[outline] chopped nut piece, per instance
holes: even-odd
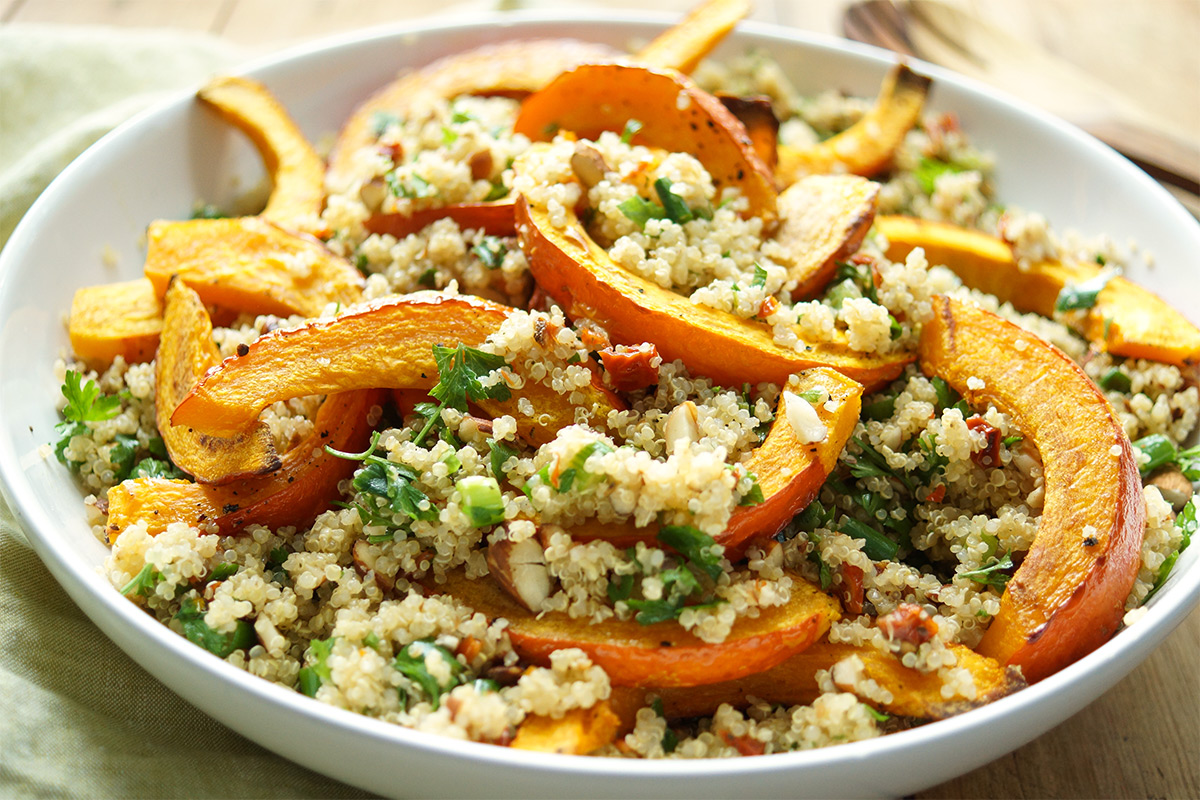
[[[493,158],[490,150],[483,150],[473,154],[469,159],[468,164],[473,180],[484,180],[490,178],[493,170]]]
[[[573,170],[586,187],[593,187],[602,180],[609,169],[601,154],[594,148],[581,142],[577,142],[570,163]]]
[[[664,436],[668,451],[674,450],[676,443],[681,440],[687,444],[697,443],[700,438],[697,407],[693,401],[688,400],[674,408],[667,417],[664,429]]]
[[[487,552],[487,562],[492,576],[511,596],[531,611],[538,612],[542,603],[550,596],[552,585],[543,547],[536,537],[515,542],[510,540],[502,540],[489,545]]]
[[[1148,484],[1156,486],[1164,499],[1171,504],[1173,510],[1178,513],[1191,498],[1194,493],[1193,485],[1179,469],[1171,464],[1157,470],[1149,476]]]
[[[382,180],[378,178],[376,178],[362,185],[359,191],[359,197],[362,202],[368,211],[372,213],[378,213],[381,209],[387,194],[387,190]]]

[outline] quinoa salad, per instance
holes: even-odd
[[[863,740],[945,718],[1003,697],[1068,665],[1138,619],[1196,530],[1199,331],[1120,273],[1130,259],[1151,257],[1108,238],[1066,231],[993,193],[993,161],[953,116],[924,107],[930,81],[898,64],[875,97],[797,93],[783,70],[761,53],[701,62],[711,44],[685,34],[683,48],[656,39],[630,54],[561,39],[493,45],[409,72],[368,100],[319,155],[260,84],[218,78],[198,99],[251,136],[273,173],[267,207],[242,217],[199,201],[193,219],[151,223],[144,280],[80,289],[70,313],[71,350],[59,362],[62,422],[46,453],[77,475],[94,534],[112,548],[104,572],[115,589],[177,633],[238,668],[341,709],[442,736],[522,749],[628,758],[758,756]],[[708,2],[674,31],[704,28]],[[1140,331],[1133,317],[1177,328]]]

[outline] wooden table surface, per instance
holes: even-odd
[[[1197,608],[1148,660],[1095,703],[1033,742],[973,772],[916,795],[921,798],[984,797],[1036,798],[1041,797],[1200,798],[1200,612]],[[1133,94],[1200,141],[1200,0],[1009,0],[1004,4],[966,1],[977,13],[1087,69],[1089,73]],[[431,4],[422,0],[0,0],[0,23],[24,22],[176,27],[211,32],[257,49],[278,47],[348,29],[424,16]],[[839,35],[845,0],[758,0],[753,18]],[[437,3],[440,13],[481,8],[582,5],[645,10],[684,11],[692,0],[598,0],[589,3],[469,0]]]

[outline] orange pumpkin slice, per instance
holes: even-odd
[[[636,62],[660,69],[673,69],[683,73],[690,73],[698,64],[752,9],[752,4],[747,0],[709,0],[697,6],[679,23],[658,36],[636,54],[632,59]]]
[[[510,199],[489,202],[455,204],[437,208],[418,209],[411,214],[391,213],[376,213],[369,217],[364,224],[366,231],[376,234],[387,234],[399,239],[419,231],[441,218],[451,218],[462,230],[476,229],[493,236],[515,236],[514,202]]]
[[[1065,354],[1018,327],[970,303],[935,297],[933,318],[923,328],[920,341],[920,361],[926,372],[942,377],[974,407],[991,404],[1009,416],[1041,453],[1045,478],[1045,499],[1038,532],[1023,562],[1006,586],[1000,610],[977,649],[1003,664],[1019,666],[1031,684],[1055,672],[1100,646],[1118,629],[1139,565],[1146,515],[1136,457],[1121,424],[1101,392]]]
[[[559,718],[536,715],[527,716],[518,728],[510,747],[517,749],[572,755],[586,755],[614,742],[622,721],[612,709],[608,701],[601,701],[586,709],[577,708],[569,710]]]
[[[581,63],[610,60],[619,54],[607,46],[566,38],[554,39],[519,40],[484,46],[442,58],[418,70],[407,73],[379,90],[356,109],[339,133],[330,156],[328,170],[331,175],[350,174],[354,155],[363,148],[370,146],[376,137],[373,132],[378,114],[391,114],[402,118],[409,114],[415,105],[431,95],[448,100],[460,95],[500,95],[519,98],[542,88],[562,72]]]
[[[787,390],[801,396],[811,393],[817,417],[826,430],[825,438],[815,442],[804,441],[788,420],[785,397],[781,396],[775,419],[763,443],[741,465],[756,477],[765,499],[758,504],[738,507],[733,513],[725,529],[713,539],[726,548],[726,555],[736,561],[736,552],[752,539],[772,536],[780,530],[818,494],[858,421],[861,405],[862,386],[830,369],[814,368],[800,373],[788,383]],[[571,528],[570,534],[577,542],[604,538],[619,547],[628,547],[639,541],[654,542],[660,527],[655,525],[639,528],[627,523],[601,523],[591,520]]]
[[[266,206],[260,215],[265,219],[289,227],[302,219],[319,217],[324,199],[324,164],[284,108],[262,84],[243,77],[219,77],[211,81],[197,93],[197,97],[246,134],[261,154],[274,185]]]
[[[898,64],[890,70],[883,83],[875,106],[851,127],[809,148],[801,149],[780,144],[775,177],[784,186],[810,174],[849,173],[869,177],[888,167],[896,150],[902,143],[906,134],[919,119],[932,80],[913,71],[904,64]]]
[[[293,234],[256,217],[208,220],[156,221],[148,229],[148,249],[144,272],[161,296],[172,276],[177,274],[208,304],[259,314],[318,316],[329,303],[353,304],[360,299],[364,280],[356,269],[313,239]]]
[[[925,673],[904,666],[899,659],[869,646],[834,643],[823,640],[768,670],[741,678],[698,687],[638,689],[616,688],[610,701],[629,728],[638,709],[646,705],[647,695],[653,694],[661,700],[664,714],[670,719],[709,716],[722,704],[744,709],[756,700],[787,706],[809,704],[822,694],[816,676],[817,670],[832,670],[837,663],[855,655],[863,663],[863,675],[891,693],[893,698],[889,703],[863,698],[865,702],[890,714],[917,719],[938,720],[990,703],[1025,686],[1015,669],[1003,667],[996,661],[957,644],[948,645],[957,657],[957,666],[969,670],[975,682],[977,697],[945,699],[941,694],[942,683],[937,673]],[[838,687],[853,692],[853,686],[847,684]]]
[[[110,543],[130,524],[144,521],[150,534],[161,533],[170,523],[180,522],[225,534],[234,533],[253,523],[273,528],[306,525],[340,496],[338,485],[352,474],[359,463],[327,454],[325,446],[349,452],[364,450],[372,432],[371,411],[385,400],[381,392],[369,390],[350,392],[326,398],[315,417],[313,432],[282,456],[282,467],[270,475],[211,486],[186,481],[154,478],[129,479],[109,489],[107,535]]]
[[[692,303],[689,299],[622,268],[591,238],[572,210],[566,209],[566,225],[555,228],[546,209],[531,205],[523,196],[517,203],[518,235],[538,285],[574,318],[589,317],[606,329],[615,344],[653,343],[664,360],[682,360],[693,374],[703,375],[726,387],[765,382],[783,384],[791,374],[813,367],[827,366],[866,386],[868,391],[880,388],[898,376],[914,356],[902,353],[871,357],[851,350],[843,333],[831,342],[810,343],[799,350],[776,345],[770,328],[764,323],[743,319],[723,311]]]
[[[1017,309],[1053,318],[1057,300],[1064,287],[1098,279],[1103,270],[1099,265],[1083,262],[1039,261],[1022,270],[1013,256],[1011,247],[1000,238],[946,223],[883,215],[875,220],[876,230],[888,240],[887,257],[892,260],[903,260],[916,246],[924,249],[928,263],[944,265],[956,273],[966,285],[997,296],[1002,302],[1011,302]],[[1178,311],[1150,291],[1122,277],[1114,276],[1097,295],[1095,305],[1085,312],[1081,325],[1085,336],[1115,355],[1166,362],[1190,371],[1200,364],[1200,330]]]
[[[585,64],[561,75],[544,89],[529,96],[524,102],[513,129],[533,140],[550,140],[558,130],[570,131],[584,139],[596,139],[603,130],[621,132],[631,119],[643,124],[630,141],[674,152],[692,152],[711,174],[717,188],[738,187],[749,202],[749,214],[773,221],[775,215],[776,192],[768,170],[758,156],[744,127],[721,102],[678,73],[622,64]]]
[[[298,329],[274,331],[258,339],[241,355],[228,359],[206,376],[175,410],[171,424],[191,426],[216,435],[230,435],[250,425],[266,405],[288,398],[369,388],[433,388],[439,377],[432,351],[433,344],[477,346],[498,330],[514,309],[472,297],[420,293],[361,306],[333,320],[316,321]],[[479,406],[490,413],[511,413],[517,418],[518,432],[530,442],[540,443],[553,439],[558,429],[577,421],[578,406],[586,410],[593,426],[603,426],[607,412],[620,405],[614,396],[595,385],[565,396],[530,378],[517,394],[532,404],[532,413],[521,413],[515,395],[510,401],[479,400]]]
[[[673,621],[642,625],[635,621],[608,620],[598,623],[572,619],[561,611],[535,615],[523,607],[490,578],[469,579],[457,571],[434,590],[443,592],[491,619],[507,619],[507,631],[516,650],[527,660],[548,665],[550,653],[563,648],[579,648],[607,672],[614,686],[693,686],[741,677],[766,670],[816,642],[840,615],[837,602],[798,576],[793,576],[792,597],[786,605],[763,609],[759,617],[739,619],[724,642],[713,644],[700,640]]]
[[[788,268],[789,277],[798,282],[791,295],[796,299],[810,299],[820,294],[834,276],[838,262],[857,251],[875,217],[879,188],[878,184],[854,175],[811,175],[797,181],[780,194],[778,202],[782,221],[774,239],[785,248],[789,258],[782,264]]]
[[[147,279],[85,287],[77,290],[73,298],[68,325],[69,337],[74,354],[92,369],[103,370],[119,355],[128,363],[145,363],[154,358],[162,328],[162,305],[159,294]]]
[[[166,293],[163,327],[155,365],[155,413],[156,423],[172,462],[198,482],[216,484],[268,473],[280,468],[281,461],[275,449],[269,429],[261,421],[229,438],[213,437],[190,428],[170,426],[170,414],[210,367],[214,367],[220,360],[219,352],[212,338],[212,323],[198,295],[179,280],[173,280]]]

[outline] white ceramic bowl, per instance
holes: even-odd
[[[144,228],[153,218],[185,218],[197,199],[224,203],[262,179],[259,159],[244,138],[182,94],[109,135],[71,165],[30,210],[0,257],[0,470],[9,501],[53,574],[103,631],[151,673],[196,706],[266,747],[331,776],[385,795],[586,796],[763,796],[904,795],[973,769],[1040,735],[1101,694],[1146,657],[1200,597],[1200,546],[1187,552],[1143,619],[1091,655],[1035,686],[960,717],[870,741],[805,752],[735,760],[641,762],[532,754],[422,734],[325,706],[239,671],[175,635],[124,599],[96,573],[106,554],[85,523],[79,492],[65,468],[39,454],[39,446],[53,439],[58,385],[50,366],[67,345],[63,321],[75,287],[139,276]],[[1103,145],[1060,122],[935,68],[922,67],[935,77],[932,108],[957,112],[967,132],[998,156],[997,189],[1004,202],[1044,212],[1056,227],[1106,233],[1119,243],[1134,238],[1155,255],[1157,266],[1132,268],[1130,273],[1195,317],[1200,304],[1200,284],[1189,272],[1200,249],[1200,226],[1154,182]],[[332,132],[358,101],[404,67],[500,38],[569,35],[620,45],[652,36],[668,20],[652,16],[623,21],[575,14],[570,16],[505,15],[366,32],[259,62],[246,69],[276,92],[313,141]],[[771,51],[804,93],[834,87],[873,97],[890,60],[880,50],[749,23],[721,48],[731,54],[751,45]],[[110,249],[118,255],[118,269],[103,267],[101,253]]]

